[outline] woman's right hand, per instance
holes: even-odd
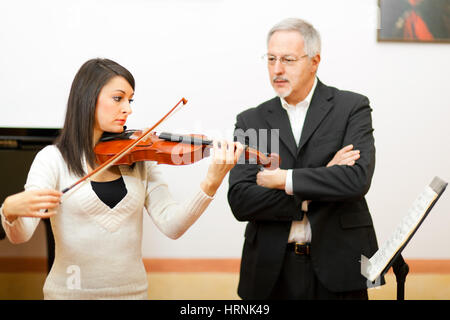
[[[49,189],[43,189],[39,190],[28,190],[10,196],[5,199],[2,210],[5,217],[11,223],[19,217],[30,217],[47,218],[54,215],[60,203],[60,199],[62,195],[62,192]]]

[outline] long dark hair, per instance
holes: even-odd
[[[83,64],[77,73],[73,81],[69,95],[65,120],[64,127],[56,142],[56,144],[68,166],[70,172],[79,176],[84,176],[86,173],[83,168],[83,156],[91,167],[95,167],[95,156],[92,143],[95,120],[95,114],[96,106],[99,94],[104,85],[112,78],[116,76],[121,76],[126,79],[132,88],[135,89],[135,83],[134,78],[129,71],[114,61],[107,59],[96,58],[88,61]]]

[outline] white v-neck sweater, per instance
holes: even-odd
[[[147,299],[147,276],[142,260],[141,246],[142,238],[143,208],[146,208],[151,218],[158,228],[167,236],[174,239],[182,235],[201,215],[213,198],[209,197],[199,188],[190,199],[181,204],[173,200],[157,166],[154,162],[139,162],[133,169],[127,166],[119,166],[127,189],[127,195],[112,209],[102,202],[93,190],[90,183],[84,183],[63,195],[57,214],[51,217],[51,224],[55,239],[55,261],[43,287],[44,299]],[[38,153],[30,169],[25,187],[26,190],[49,188],[59,190],[73,184],[79,178],[69,173],[68,168],[57,146],[47,146]],[[0,209],[3,226],[11,242],[18,243],[29,241],[41,218],[20,217],[10,224],[4,217]]]

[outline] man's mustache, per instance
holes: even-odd
[[[285,81],[289,82],[290,81],[286,78],[281,76],[274,76],[272,80],[273,82],[278,81]]]

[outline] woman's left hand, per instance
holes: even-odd
[[[227,173],[234,167],[241,155],[244,149],[243,145],[238,142],[229,142],[225,140],[217,141],[219,140],[213,140],[213,156],[207,172],[206,178],[201,182],[201,187],[206,194],[210,196],[213,196],[221,184]]]

